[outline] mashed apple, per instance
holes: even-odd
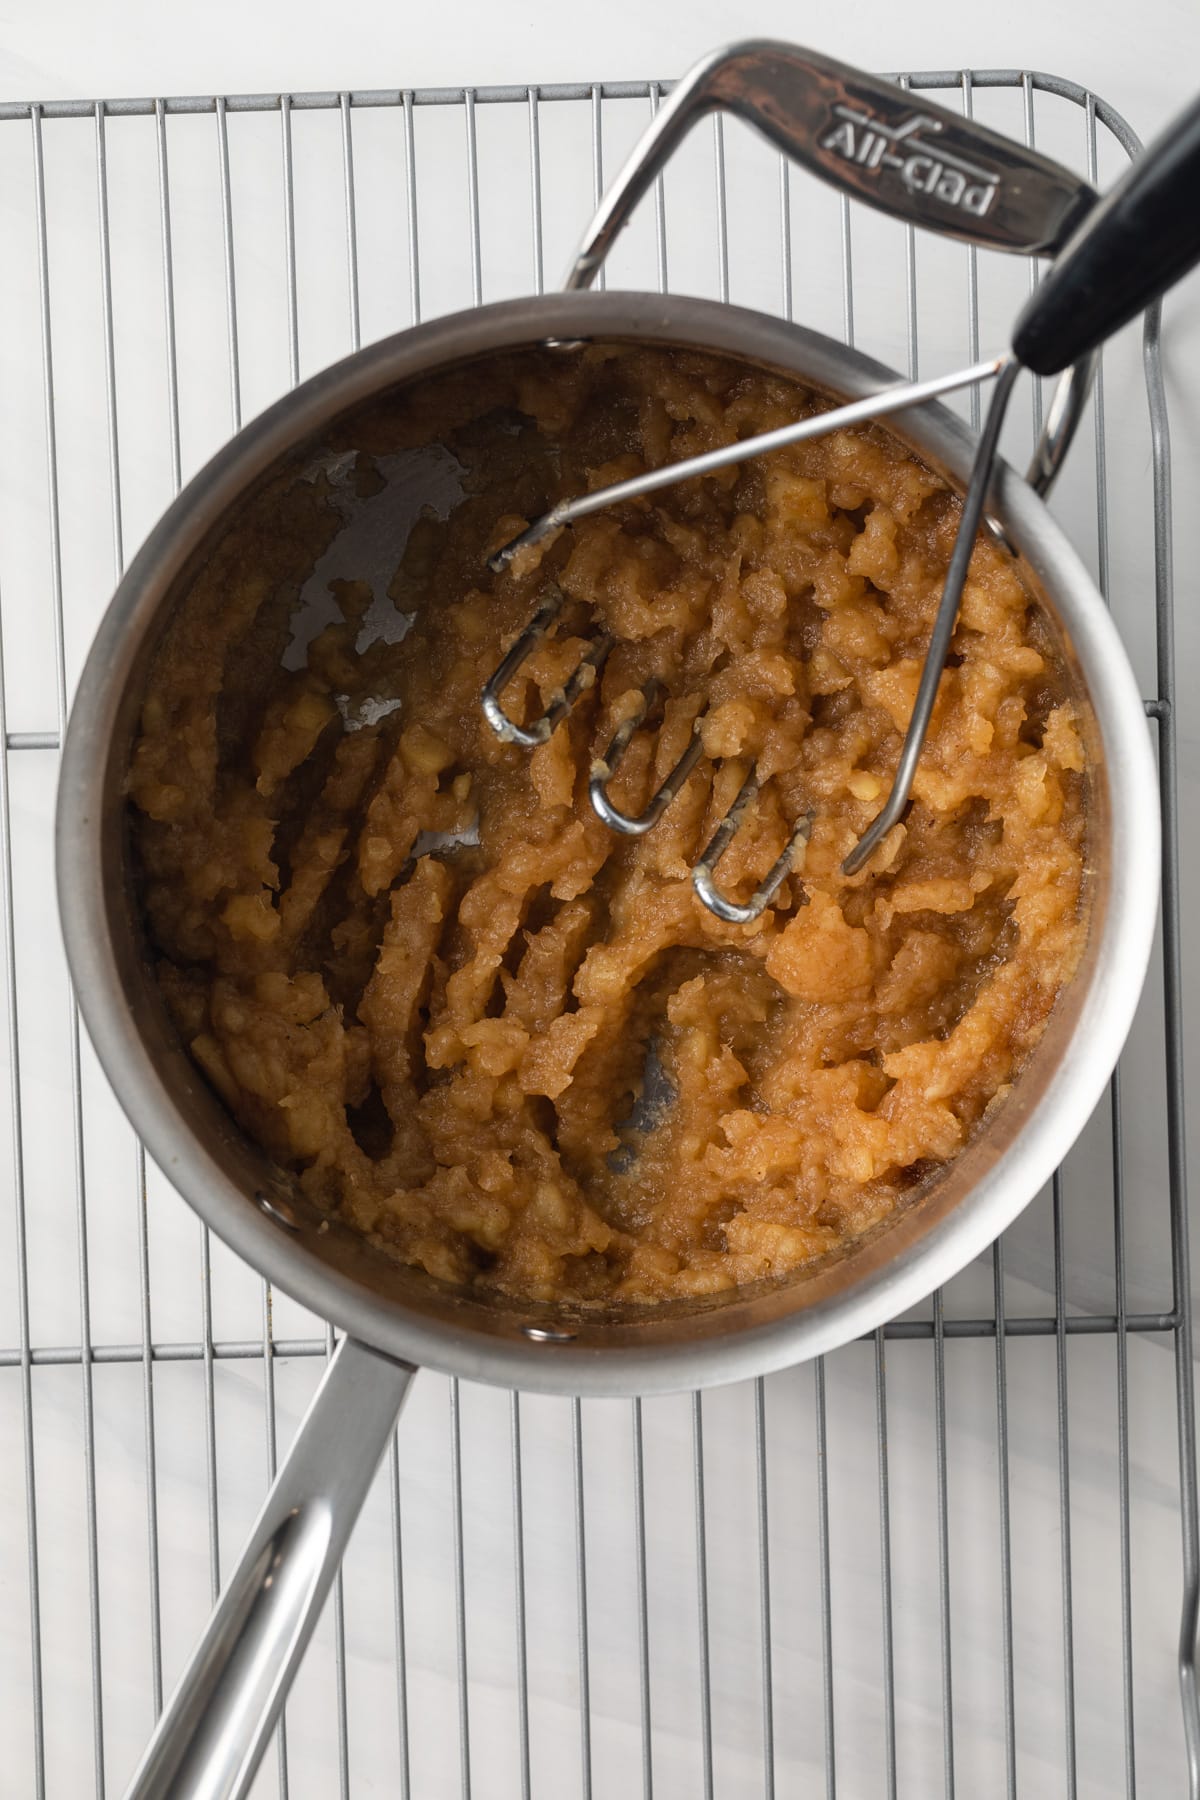
[[[839,865],[887,796],[960,511],[941,481],[878,428],[841,433],[581,521],[524,574],[492,577],[484,557],[556,498],[783,423],[819,403],[786,378],[695,353],[596,348],[519,355],[402,391],[343,429],[322,475],[285,473],[233,522],[179,604],[149,680],[128,783],[149,935],[164,996],[194,1057],[238,1121],[317,1203],[393,1257],[453,1284],[581,1304],[701,1295],[789,1272],[848,1245],[912,1199],[1008,1092],[1077,960],[1084,934],[1085,766],[1076,705],[1046,622],[1005,550],[981,535],[909,812],[853,878]],[[343,528],[347,501],[380,507],[394,459],[429,441],[443,442],[461,465],[461,499],[415,524],[384,593],[353,572],[328,583],[329,622],[295,654],[299,590]],[[481,716],[479,690],[553,581],[567,599],[559,622],[503,696],[513,717],[539,714],[601,627],[616,640],[598,682],[534,753],[500,743]],[[696,900],[689,870],[752,766],[762,789],[718,870],[722,890],[745,896],[766,873],[802,812],[814,814],[805,860],[754,923],[722,924]],[[698,716],[706,753],[656,827],[640,840],[611,835],[586,797],[591,763],[652,676],[664,695],[631,742],[610,793],[634,813],[676,761]]]

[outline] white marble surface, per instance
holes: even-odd
[[[743,31],[810,32],[822,47],[878,67],[1028,64],[1088,80],[1147,132],[1184,98],[1200,64],[1200,17],[1180,4],[1049,9],[1022,0],[986,20],[947,6],[861,6],[812,25],[773,0],[747,17],[716,5],[610,6],[566,18],[541,0],[512,17],[477,3],[421,15],[366,5],[336,20],[319,8],[64,3],[6,21],[0,100],[135,93],[670,76],[707,45]],[[78,1363],[31,1372],[46,1791],[72,1797],[94,1790],[96,1672],[100,1675],[106,1782],[118,1792],[153,1716],[154,1655],[143,1365],[101,1362],[93,1372],[98,1664],[91,1653],[86,1391]],[[10,760],[30,1340],[40,1347],[80,1343],[80,1218],[65,985],[49,897],[53,752],[17,751]],[[74,676],[115,572],[93,122],[44,126],[67,684]],[[30,128],[0,122],[0,221],[5,329],[0,338],[0,583],[8,731],[53,729],[57,692]],[[213,1536],[227,1568],[264,1489],[268,1456],[261,1360],[216,1360],[208,1394],[204,1362],[159,1361],[153,1375],[162,1674],[169,1685],[210,1604]],[[952,1340],[945,1354],[953,1744],[958,1792],[1005,1793],[1005,1698],[994,1342]],[[1067,1354],[1075,1750],[1081,1795],[1126,1792],[1117,1344],[1112,1336],[1071,1337]],[[1067,1793],[1058,1378],[1054,1339],[1007,1344],[1017,1774],[1022,1794]],[[875,1353],[854,1345],[827,1362],[833,1733],[840,1794],[887,1792]],[[938,1792],[944,1753],[934,1357],[928,1340],[889,1344],[886,1364],[898,1792]],[[765,1384],[771,1672],[777,1793],[824,1791],[823,1656],[813,1369]],[[1127,1361],[1134,1724],[1138,1791],[1157,1796],[1185,1791],[1173,1663],[1179,1592],[1178,1473],[1170,1338],[1133,1339]],[[713,1764],[719,1797],[765,1792],[755,1390],[711,1394],[703,1403]],[[423,1800],[461,1792],[448,1384],[424,1377],[398,1436],[411,1794]],[[172,492],[154,124],[107,125],[122,546],[130,553]],[[471,1388],[460,1395],[472,1791],[488,1798],[522,1791],[509,1396]],[[522,1401],[529,1710],[533,1792],[582,1793],[577,1539],[570,1407]],[[691,1401],[644,1407],[650,1731],[655,1792],[672,1798],[704,1793]],[[592,1791],[603,1798],[639,1788],[643,1749],[631,1406],[583,1408]],[[227,436],[232,422],[215,142],[212,117],[169,122],[183,474]],[[391,1472],[385,1468],[347,1558],[344,1617],[346,1728],[352,1794],[401,1793]],[[230,120],[242,410],[248,416],[287,386],[288,351],[278,114]],[[135,1149],[85,1049],[82,1152],[92,1342],[139,1344],[143,1328]],[[1136,335],[1127,331],[1106,356],[1110,593],[1147,694],[1154,686],[1148,438]],[[0,1369],[1,1795],[36,1791],[22,1374]],[[1153,1312],[1170,1306],[1160,977],[1155,969],[1124,1067],[1128,1307]],[[300,371],[307,374],[349,348],[340,130],[336,114],[295,115]],[[354,113],[363,337],[410,320],[402,119]],[[1173,403],[1182,693],[1200,670],[1194,571],[1200,546],[1200,285],[1194,279],[1169,305],[1166,354]],[[422,301],[427,315],[471,299],[462,110],[417,109]],[[484,298],[532,285],[525,109],[478,109]],[[1115,1308],[1109,1119],[1102,1116],[1070,1159],[1065,1184],[1064,1284],[1070,1312],[1106,1314]],[[778,309],[778,165],[741,131],[727,133],[732,298]],[[207,1331],[199,1227],[151,1171],[147,1255],[155,1343],[199,1342]],[[288,1716],[288,1793],[321,1798],[339,1790],[338,1652],[332,1611],[302,1672]],[[541,107],[547,276],[562,264],[591,196],[589,105]],[[906,357],[903,239],[866,217],[855,225],[858,341],[893,364]],[[711,136],[699,133],[667,185],[671,282],[716,293]],[[796,315],[833,332],[842,328],[835,206],[800,180],[792,185]],[[922,241],[917,260],[922,371],[951,366],[965,355],[963,254]],[[1005,1299],[1010,1316],[1047,1317],[1054,1303],[1053,1219],[1045,1197],[1008,1234]],[[208,1327],[217,1344],[262,1338],[262,1285],[214,1244]],[[12,1119],[0,1108],[0,1348],[20,1341]],[[1055,506],[1096,567],[1095,448],[1082,437]],[[278,1440],[285,1445],[320,1370],[312,1355],[277,1364]],[[983,268],[984,342],[999,341],[1023,289],[1023,268]],[[1085,151],[1079,115],[1038,99],[1038,141],[1077,163]],[[611,169],[645,116],[645,101],[605,103],[604,158]],[[989,1262],[951,1284],[947,1317],[991,1316]],[[622,244],[613,279],[652,283],[654,242],[644,219]],[[1186,704],[1180,719],[1184,819],[1196,817],[1199,733]],[[319,1326],[276,1296],[276,1336],[311,1337]],[[979,95],[980,116],[1018,131],[1019,98]],[[1190,1048],[1197,1061],[1196,951],[1187,945]],[[1185,900],[1196,896],[1196,835],[1184,831]],[[1013,421],[1014,457],[1032,434],[1028,404]],[[255,1792],[277,1792],[280,1763],[270,1756]]]

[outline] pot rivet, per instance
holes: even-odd
[[[280,1197],[273,1197],[261,1191],[255,1195],[257,1203],[263,1212],[286,1229],[295,1232],[300,1229],[300,1222],[288,1201]]]
[[[577,1335],[575,1331],[558,1327],[547,1327],[531,1324],[527,1324],[521,1327],[522,1333],[530,1340],[541,1343],[564,1343],[574,1341]]]

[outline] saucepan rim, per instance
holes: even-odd
[[[999,1153],[968,1145],[969,1187],[939,1211],[914,1208],[838,1269],[705,1310],[614,1325],[565,1323],[560,1331],[530,1308],[533,1333],[513,1315],[462,1302],[427,1311],[372,1289],[323,1259],[315,1233],[289,1227],[286,1208],[257,1205],[187,1120],[132,1011],[121,952],[131,922],[103,876],[123,811],[112,759],[129,748],[113,741],[127,685],[162,623],[164,603],[198,551],[232,508],[274,465],[356,408],[399,384],[493,353],[582,340],[679,346],[777,368],[828,392],[854,399],[896,379],[894,373],[814,331],[724,302],[611,291],[549,295],[492,304],[401,331],[318,374],[264,412],[210,460],[155,525],[122,580],[98,630],[79,683],[63,750],[55,831],[60,914],[74,990],[104,1072],[153,1159],[215,1233],[276,1286],[338,1327],[392,1356],[458,1376],[552,1393],[642,1394],[698,1387],[764,1374],[832,1349],[921,1300],[985,1249],[1047,1181],[1098,1102],[1133,1018],[1154,937],[1159,871],[1159,802],[1154,760],[1142,701],[1119,635],[1083,563],[1042,502],[1009,466],[997,465],[988,504],[1065,630],[1094,709],[1107,797],[1107,854],[1084,968],[1070,990],[1075,1017],[1067,1029],[1057,1010],[1030,1066],[1044,1069],[1036,1096],[1019,1081],[999,1117],[1011,1114]],[[950,480],[965,484],[975,440],[965,426],[940,404],[893,416],[888,426]]]

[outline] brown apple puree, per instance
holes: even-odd
[[[1084,765],[1076,714],[1046,625],[1003,549],[980,537],[910,812],[852,879],[839,864],[884,800],[907,720],[960,508],[938,479],[878,429],[846,432],[594,517],[561,535],[539,568],[493,580],[483,556],[554,498],[787,422],[814,401],[788,380],[696,354],[597,350],[526,355],[409,390],[346,430],[359,495],[381,487],[379,455],[442,437],[465,468],[465,497],[447,520],[419,522],[387,592],[397,612],[416,616],[401,642],[373,633],[366,612],[388,603],[359,580],[332,583],[338,614],[291,673],[280,665],[300,584],[341,527],[332,477],[280,480],[226,536],[180,607],[152,675],[130,777],[148,920],[164,995],[196,1059],[241,1125],[326,1208],[392,1256],[451,1283],[570,1303],[701,1295],[792,1271],[850,1243],[913,1197],[1006,1093],[1078,959],[1083,927]],[[598,686],[535,754],[500,744],[480,715],[480,688],[553,577],[570,609],[504,697],[528,719],[563,681],[601,621],[618,640]],[[655,829],[637,841],[614,836],[594,818],[585,791],[592,759],[651,674],[668,689],[661,727],[637,732],[612,791],[633,812],[677,759],[700,709],[706,755]],[[806,863],[753,924],[722,924],[695,899],[689,870],[752,764],[764,787],[718,871],[724,891],[745,895],[776,858],[800,812],[816,813]],[[478,844],[426,851],[428,833],[462,833],[478,822]]]

